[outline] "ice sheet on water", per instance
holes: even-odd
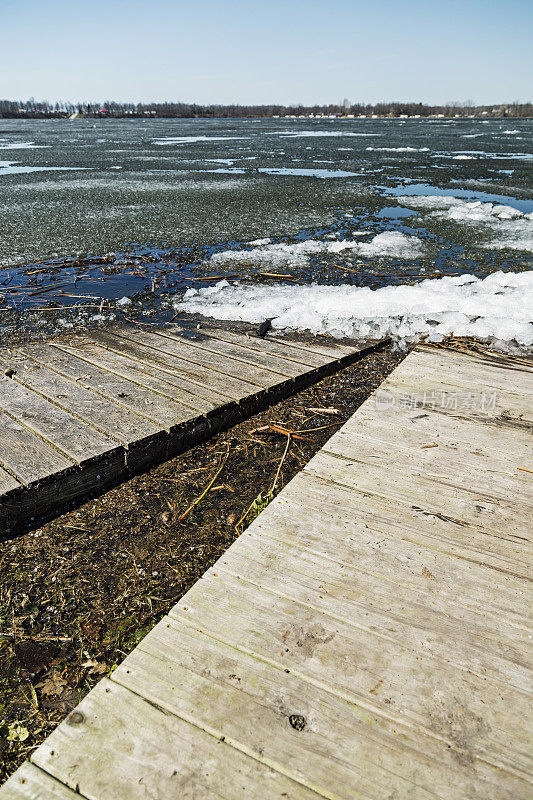
[[[200,142],[213,142],[235,140],[241,140],[248,137],[238,136],[206,136],[202,135],[196,136],[189,136],[168,137],[154,138],[152,139],[152,143],[156,145],[163,145],[186,144]]]
[[[430,152],[428,147],[417,148],[409,146],[401,147],[372,147],[370,146],[365,148],[367,151],[392,152]]]
[[[33,142],[14,142],[8,143],[0,142],[0,149],[20,150],[21,149],[45,149],[51,147],[48,145],[37,145]]]
[[[421,241],[416,237],[393,231],[387,231],[376,235],[370,242],[363,243],[356,240],[326,241],[312,239],[293,244],[267,244],[256,246],[253,250],[225,251],[211,255],[210,263],[216,266],[242,263],[251,265],[275,267],[304,266],[308,264],[310,256],[318,254],[336,254],[350,249],[358,255],[366,257],[387,256],[403,259],[415,258],[424,255],[424,247]],[[366,235],[365,231],[358,235]]]
[[[85,170],[90,168],[82,167],[72,167],[50,166],[26,166],[20,165],[20,162],[6,161],[0,161],[0,176],[5,175],[12,175],[48,171],[64,171]]]
[[[256,323],[271,317],[274,330],[300,330],[337,337],[392,337],[402,346],[426,337],[435,343],[450,335],[475,337],[495,342],[501,347],[518,347],[526,352],[533,346],[533,326],[531,318],[533,303],[533,271],[519,273],[496,272],[483,279],[470,275],[425,280],[415,285],[389,286],[375,290],[347,285],[249,285],[222,281],[212,287],[188,290],[173,302],[176,310],[223,319]]]
[[[419,210],[429,211],[432,216],[436,218],[446,219],[457,223],[471,225],[480,225],[491,234],[496,234],[490,240],[480,244],[483,248],[498,249],[515,249],[533,252],[533,212],[526,214],[510,205],[503,205],[495,203],[477,201],[471,202],[448,196],[415,196],[397,196],[398,202],[407,207]]]
[[[285,131],[277,132],[278,135],[282,136],[307,138],[308,137],[355,137],[382,136],[382,134],[373,132],[362,132],[340,131],[316,131],[305,130],[301,131]]]
[[[322,179],[333,178],[356,177],[362,174],[344,170],[334,170],[322,168],[302,168],[280,167],[262,167],[252,170],[239,167],[215,168],[214,169],[198,170],[198,172],[223,174],[264,174],[278,176],[282,176],[309,177]]]

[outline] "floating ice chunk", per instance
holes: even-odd
[[[429,148],[425,147],[421,148],[416,148],[408,146],[404,147],[367,147],[366,150],[369,151],[392,152],[429,152]]]
[[[352,249],[359,255],[368,257],[381,256],[388,256],[403,259],[415,258],[423,255],[424,247],[421,241],[416,237],[397,232],[383,232],[375,236],[370,242],[364,243],[354,240],[347,240],[332,242],[312,239],[294,244],[270,244],[260,245],[251,250],[225,251],[212,255],[209,262],[214,265],[235,264],[241,263],[251,265],[276,267],[285,266],[307,266],[310,256],[317,254],[333,254]],[[367,233],[363,231],[353,234],[360,236]]]
[[[116,305],[124,307],[130,305],[132,302],[130,298],[126,296],[124,296],[116,301]]]
[[[161,137],[152,139],[153,144],[158,145],[165,145],[186,144],[200,142],[227,141],[230,140],[241,140],[248,137],[236,136],[180,136],[178,137]]]
[[[271,243],[271,239],[269,238],[263,238],[265,239],[260,239],[254,240],[249,242],[249,245],[258,246],[263,246]]]
[[[460,224],[479,225],[490,235],[490,240],[479,245],[485,248],[498,249],[515,249],[529,251],[533,251],[533,214],[525,214],[512,206],[478,201],[470,202],[453,197],[437,196],[403,196],[396,198],[399,203],[408,207],[416,209],[430,211],[432,216],[436,218],[447,219]]]
[[[474,160],[474,156],[464,155],[458,155],[453,157],[454,160]]]
[[[8,149],[12,150],[27,149],[45,149],[49,147],[48,145],[37,145],[33,142],[14,142],[10,143],[0,143],[0,149]]]
[[[311,137],[357,137],[380,136],[383,134],[368,132],[370,133],[342,131],[307,131],[287,131],[277,132],[278,135],[292,137],[300,137],[304,138]]]
[[[415,285],[390,286],[374,290],[366,287],[319,285],[285,285],[269,286],[222,282],[207,288],[189,290],[174,302],[175,309],[222,319],[257,322],[271,317],[274,330],[305,330],[317,334],[327,334],[337,337],[376,337],[391,336],[402,345],[428,335],[432,341],[439,341],[450,334],[494,340],[527,350],[533,346],[533,325],[530,317],[533,304],[533,271],[518,273],[497,272],[482,280],[469,275],[425,280]]]

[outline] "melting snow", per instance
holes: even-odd
[[[358,338],[391,336],[402,346],[424,337],[436,343],[449,335],[470,336],[492,341],[501,347],[519,347],[525,351],[533,345],[533,327],[531,316],[533,305],[533,271],[519,273],[497,272],[483,279],[470,275],[425,280],[415,285],[389,286],[374,290],[366,287],[310,285],[248,285],[223,281],[212,287],[187,290],[182,298],[174,300],[175,309],[217,318],[257,323],[270,317],[275,330],[305,330],[315,334],[328,334],[337,338],[348,337]]]
[[[450,220],[457,223],[481,225],[497,236],[479,246],[492,249],[513,249],[533,251],[533,212],[526,214],[511,206],[492,203],[483,203],[479,201],[469,202],[454,197],[438,196],[400,196],[396,199],[403,205],[414,209],[430,211],[431,215],[438,218]]]
[[[345,240],[333,242],[328,242],[312,239],[294,244],[268,244],[257,246],[252,250],[242,251],[224,251],[213,255],[210,260],[211,265],[220,265],[238,263],[273,267],[288,266],[306,266],[310,256],[317,254],[334,254],[347,250],[352,250],[358,255],[367,257],[382,256],[388,256],[404,259],[420,257],[424,254],[424,248],[422,243],[416,236],[409,236],[399,232],[383,232],[375,236],[370,242],[364,243],[353,240]],[[357,235],[365,235],[365,231]]]

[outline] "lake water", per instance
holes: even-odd
[[[528,298],[533,246],[533,121],[520,120],[79,120],[0,120],[0,331],[39,335],[122,317],[168,319],[175,307],[200,313],[203,305],[214,316],[243,319],[242,305],[274,290],[292,298],[287,309],[271,309],[275,319],[284,313],[284,327],[314,327],[294,310],[299,288],[317,284],[317,298],[329,287],[346,287],[346,298],[356,289],[415,288],[424,279],[456,281],[467,273],[481,282],[495,272],[522,274],[519,297]],[[361,332],[361,327],[339,326],[337,335]],[[216,281],[228,276],[233,298],[228,303],[228,288]],[[524,342],[507,332],[503,338],[525,347]],[[327,320],[315,329],[333,331]],[[496,295],[511,291],[501,283]],[[502,338],[494,327],[486,336]]]

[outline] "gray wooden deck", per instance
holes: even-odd
[[[14,533],[106,488],[179,452],[220,429],[284,397],[361,357],[378,344],[349,347],[334,343],[263,340],[210,327],[200,331],[186,331],[177,324],[158,328],[128,326],[85,336],[68,336],[45,343],[0,350],[0,538]]]
[[[420,348],[412,353],[201,579],[110,676],[100,682],[0,791],[0,800],[65,800],[210,799],[373,800],[518,800],[532,797],[531,730],[531,564],[532,466],[530,441],[533,368],[525,361]]]

